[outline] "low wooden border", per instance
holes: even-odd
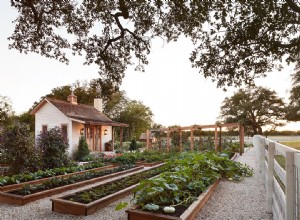
[[[3,192],[16,190],[21,188],[26,184],[30,184],[30,185],[34,184],[38,184],[55,177],[60,178],[62,178],[70,176],[82,174],[93,171],[98,171],[108,169],[115,167],[117,166],[115,165],[109,165],[101,167],[85,170],[72,173],[70,173],[62,175],[55,176],[43,178],[42,179],[38,179],[30,181],[24,182],[17,184],[13,184],[0,187],[0,191],[2,191]]]
[[[52,211],[65,214],[77,215],[86,216],[91,214],[97,211],[98,210],[103,208],[115,201],[116,201],[128,195],[132,194],[134,188],[139,184],[135,184],[127,188],[114,193],[100,199],[99,199],[87,204],[65,200],[64,198],[74,195],[75,194],[70,194],[66,196],[59,198],[51,199],[52,203]]]
[[[157,162],[153,162],[149,163],[147,162],[140,161],[136,162],[137,167],[138,166],[151,167],[158,165],[166,163],[161,161]]]
[[[131,169],[111,174],[104,176],[83,181],[76,183],[47,190],[24,196],[12,194],[11,191],[5,192],[0,192],[0,203],[4,203],[18,205],[24,205],[28,203],[53,195],[69,190],[84,186],[90,184],[100,181],[102,181],[116,176],[125,174],[137,171],[143,169],[143,167],[136,167]]]
[[[128,220],[191,220],[195,218],[195,217],[200,211],[204,206],[211,196],[213,192],[216,188],[218,185],[220,181],[220,179],[219,179],[213,183],[207,190],[207,191],[200,194],[196,201],[193,202],[180,217],[176,217],[167,215],[153,213],[140,210],[135,207],[131,209],[126,210],[126,211],[128,215]]]

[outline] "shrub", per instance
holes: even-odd
[[[133,139],[131,142],[129,149],[130,151],[134,151],[138,149],[138,147],[137,142]]]
[[[131,165],[136,163],[136,158],[134,154],[130,153],[125,153],[127,154],[124,154],[113,159],[113,163],[114,162],[121,165]]]
[[[2,131],[0,139],[0,147],[2,156],[5,162],[11,165],[8,172],[12,174],[16,173],[20,173],[32,171],[35,171],[39,169],[41,164],[40,161],[40,155],[37,149],[34,148],[34,138],[30,134],[30,130],[28,126],[24,124],[17,124],[7,127]]]
[[[87,144],[85,139],[82,135],[79,140],[78,148],[75,154],[75,160],[79,161],[83,161],[84,157],[86,160],[88,155],[89,155],[90,151],[88,147],[88,144]]]
[[[66,166],[69,162],[67,155],[68,144],[64,139],[61,133],[61,132],[60,128],[56,127],[44,132],[41,132],[37,138],[37,146],[41,151],[42,158],[43,162],[43,168],[46,169],[50,169],[52,168]]]

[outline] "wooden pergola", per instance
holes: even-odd
[[[166,149],[168,153],[170,150],[170,133],[173,131],[179,131],[180,141],[179,147],[181,152],[183,151],[182,138],[182,131],[190,131],[191,135],[190,136],[191,141],[190,146],[191,151],[194,151],[194,136],[193,132],[196,130],[210,129],[214,129],[215,131],[215,139],[214,143],[216,151],[220,150],[221,152],[222,145],[221,147],[222,129],[224,127],[228,128],[231,127],[238,127],[239,129],[240,150],[240,154],[244,153],[244,128],[243,124],[239,123],[229,123],[221,124],[215,123],[217,124],[209,125],[197,125],[182,127],[164,128],[155,130],[151,130],[151,131],[165,132],[167,132],[167,138]],[[146,136],[147,140],[146,141],[146,145],[147,149],[151,149],[150,140],[150,130],[148,130],[147,129]],[[200,133],[200,150],[202,147],[202,137]],[[220,143],[218,140],[218,136],[220,133]]]

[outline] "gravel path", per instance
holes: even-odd
[[[237,157],[237,161],[244,163],[246,163],[254,169],[254,177],[246,178],[241,182],[221,181],[219,185],[211,198],[201,212],[196,218],[196,220],[224,220],[228,219],[233,220],[267,220],[272,219],[272,215],[266,212],[266,197],[261,177],[257,169],[257,163],[255,157],[255,152],[254,148],[246,149],[246,153],[242,156]],[[30,220],[51,219],[78,220],[80,219],[91,220],[95,219],[100,220],[123,220],[127,219],[127,215],[124,210],[116,211],[114,209],[117,204],[122,201],[130,202],[132,196],[128,196],[123,199],[116,202],[106,207],[87,217],[80,217],[56,213],[51,211],[51,203],[50,198],[42,199],[23,206],[17,206],[2,204],[0,204],[0,220]],[[51,197],[51,198],[58,197],[96,185],[98,184],[93,184],[81,188],[56,195]]]
[[[213,194],[211,198],[196,218],[196,220],[222,220],[267,220],[272,219],[272,214],[267,213],[266,200],[266,194],[261,176],[261,175],[258,171],[258,164],[256,160],[256,153],[254,148],[249,148],[251,149],[247,149],[243,156],[237,156],[236,161],[247,164],[254,169],[254,174],[251,178],[246,178],[240,182],[235,182],[222,180],[216,190]]]

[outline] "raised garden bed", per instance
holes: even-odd
[[[54,188],[41,191],[27,195],[18,195],[16,190],[3,192],[0,192],[0,203],[4,203],[18,205],[24,205],[30,202],[31,202],[53,195],[69,190],[84,186],[90,184],[108,179],[109,179],[116,176],[134,172],[143,169],[143,167],[137,167],[126,170],[99,177],[78,182]]]
[[[29,181],[20,183],[18,184],[13,184],[0,187],[0,191],[4,192],[16,190],[21,188],[25,185],[28,184],[32,185],[35,184],[39,184],[43,182],[52,178],[54,177],[48,177],[46,178],[45,178],[34,180]],[[107,165],[107,166],[96,168],[80,171],[72,173],[70,173],[62,175],[55,176],[55,177],[60,178],[65,178],[71,176],[83,174],[89,172],[98,171],[112,168],[118,166],[116,165]]]
[[[140,207],[134,206],[136,207],[126,210],[126,211],[128,215],[128,220],[176,220],[191,220],[195,218],[195,217],[200,211],[204,206],[211,196],[214,191],[218,185],[220,181],[220,179],[219,179],[213,183],[207,190],[207,191],[200,194],[196,201],[195,201],[178,217],[164,214],[160,214],[147,211],[144,211],[140,209],[137,209]]]
[[[154,167],[155,168],[132,175],[128,177],[124,177],[98,186],[93,188],[84,190],[68,195],[58,198],[52,199],[52,211],[66,214],[79,215],[89,215],[106,206],[113,202],[122,198],[132,193],[135,188],[140,180],[154,176],[164,171],[165,170],[154,169],[161,166]],[[99,195],[103,195],[103,197],[93,200],[93,196],[99,192]],[[110,188],[113,184],[117,185],[116,187]]]
[[[137,161],[136,164],[137,166],[152,167],[160,164],[164,164],[165,163],[160,161],[158,162],[151,162]]]

